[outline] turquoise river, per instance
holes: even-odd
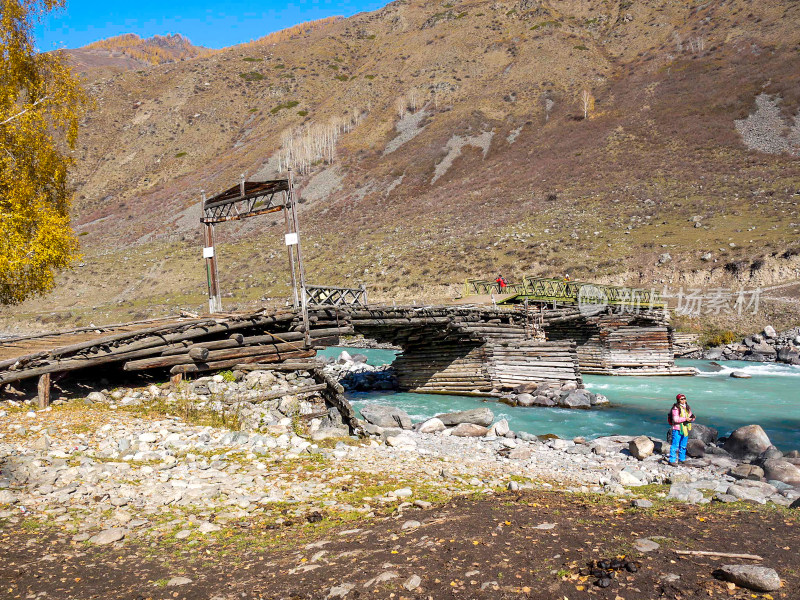
[[[587,411],[537,407],[523,408],[492,402],[496,418],[506,418],[513,430],[539,434],[551,433],[564,438],[583,436],[589,439],[609,435],[650,435],[664,438],[667,428],[666,415],[677,393],[685,393],[699,422],[714,427],[724,436],[739,426],[756,423],[765,429],[773,443],[782,450],[800,449],[800,367],[776,364],[731,361],[721,362],[721,369],[707,361],[679,360],[677,364],[696,366],[702,373],[693,377],[635,377],[583,376],[586,388],[609,397],[612,406]],[[478,398],[393,392],[350,393],[349,398],[356,409],[367,403],[382,403],[395,405],[405,410],[415,421],[426,419],[439,413],[474,408],[483,405],[485,401]],[[391,363],[396,352],[385,350],[368,350],[346,349],[352,353],[366,354],[371,365]],[[752,375],[750,379],[730,378],[732,370],[740,370]],[[343,348],[329,348],[319,354],[336,357]]]

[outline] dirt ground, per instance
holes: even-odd
[[[95,546],[75,542],[53,525],[32,526],[28,519],[3,523],[0,538],[4,554],[0,569],[0,598],[168,600],[367,598],[411,599],[490,598],[580,599],[589,597],[614,600],[708,598],[800,598],[800,511],[746,504],[694,506],[660,501],[651,509],[633,509],[627,500],[552,492],[537,492],[476,498],[459,498],[439,507],[407,510],[361,522],[332,522],[324,515],[309,515],[305,523],[286,523],[256,531],[243,522],[202,540],[158,540],[146,545]],[[749,563],[776,568],[784,587],[770,594],[758,594],[715,579],[711,573],[722,564]],[[618,571],[605,589],[585,570],[591,561],[619,556],[638,562],[637,572]],[[678,555],[675,550],[698,550],[758,554],[764,561]],[[633,548],[639,538],[653,538],[661,547],[646,553]],[[407,590],[411,576],[419,576],[418,587]]]

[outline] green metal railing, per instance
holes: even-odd
[[[493,294],[500,295],[513,294],[512,298],[499,299],[498,303],[518,303],[524,301],[573,305],[602,305],[638,307],[644,309],[665,307],[665,303],[660,294],[654,289],[649,290],[597,284],[589,282],[567,281],[562,279],[525,277],[522,283],[510,283],[501,291],[498,282],[483,280],[466,280],[464,296]]]
[[[467,280],[465,287],[465,295],[515,294],[525,293],[525,284],[509,284],[501,290],[500,285],[497,281],[481,280]]]

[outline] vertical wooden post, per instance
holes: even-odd
[[[39,377],[38,384],[38,404],[39,408],[45,408],[50,405],[51,382],[51,377],[50,373],[45,373]]]
[[[222,310],[216,254],[214,223],[204,223],[204,244],[203,255],[206,261],[207,277],[208,284],[209,312],[213,314]]]
[[[296,278],[295,272],[294,253],[292,245],[287,244],[287,248],[289,259],[293,300],[293,307],[297,310],[299,303]],[[289,207],[291,200],[291,191],[287,191],[284,204],[285,230],[286,237],[293,232],[291,222],[289,218]]]
[[[300,289],[300,297],[304,329],[305,346],[310,347],[310,337],[307,300],[305,284],[304,267],[302,257],[299,228],[298,211],[293,192],[293,174],[290,168],[288,172],[289,202],[290,206],[294,232],[297,236],[296,247]]]

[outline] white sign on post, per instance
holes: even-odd
[[[285,245],[289,246],[293,245],[297,245],[299,242],[298,234],[296,232],[294,233],[289,233],[285,234]]]
[[[212,247],[204,247],[203,250],[203,258],[207,259],[210,258],[214,257],[214,248]]]

